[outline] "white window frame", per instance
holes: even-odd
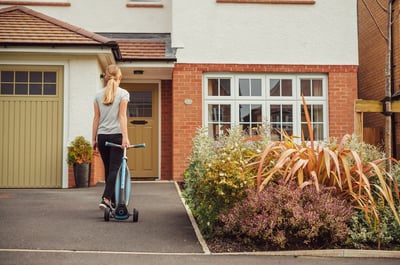
[[[323,139],[317,140],[324,140],[329,137],[328,92],[328,75],[323,73],[317,74],[296,73],[290,74],[275,74],[271,73],[261,74],[209,73],[203,74],[203,126],[207,127],[209,123],[208,104],[231,104],[231,127],[240,125],[239,108],[239,104],[261,104],[262,108],[262,121],[270,125],[270,105],[293,105],[293,135],[297,136],[301,136],[301,126],[302,98],[300,94],[300,83],[302,79],[307,79],[322,80],[322,96],[305,96],[306,104],[311,105],[317,104],[322,105],[323,117]],[[208,96],[208,79],[215,79],[214,78],[231,79],[231,96]],[[239,79],[243,78],[248,79],[261,79],[261,96],[239,96]],[[270,79],[292,79],[292,97],[284,96],[270,96]]]

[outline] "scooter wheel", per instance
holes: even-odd
[[[133,222],[138,222],[139,214],[138,210],[134,208],[133,209],[133,215],[132,213],[133,217]]]
[[[105,208],[107,209],[104,209],[104,221],[108,222],[110,219],[111,210],[109,208]]]

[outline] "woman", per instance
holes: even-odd
[[[119,87],[122,76],[121,71],[117,65],[109,65],[106,70],[104,79],[106,86],[96,96],[94,102],[94,114],[92,136],[93,149],[96,151],[98,149],[104,164],[105,174],[105,180],[106,184],[99,207],[103,209],[107,207],[111,208],[113,203],[115,203],[115,183],[117,174],[123,155],[123,149],[106,147],[105,142],[107,141],[122,145],[122,147],[126,147],[130,145],[127,128],[127,108],[130,96],[127,91]]]

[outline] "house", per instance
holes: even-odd
[[[393,102],[398,101],[398,91],[400,91],[400,69],[398,66],[400,63],[400,30],[400,23],[399,18],[400,2],[397,0],[377,2],[373,1],[360,1],[358,3],[359,45],[359,99],[368,100],[375,102],[382,102],[385,98]],[[390,115],[389,126],[385,125],[387,116],[383,114],[384,109],[381,105],[379,111],[375,112],[365,112],[363,115],[364,136],[369,143],[386,147],[385,139],[385,135],[388,134],[388,139],[391,139],[391,151],[387,154],[399,159],[400,157],[400,117],[397,109],[392,109],[393,113]],[[389,26],[388,20],[392,21]],[[390,8],[393,12],[389,12]]]
[[[130,153],[129,165],[133,178],[183,181],[183,173],[188,163],[193,138],[198,127],[207,127],[210,137],[216,137],[237,124],[250,133],[258,126],[266,122],[274,128],[283,129],[294,135],[301,135],[305,124],[301,95],[305,96],[315,131],[315,140],[341,136],[354,130],[354,102],[357,97],[358,45],[357,38],[357,0],[256,0],[252,1],[238,0],[122,0],[112,1],[100,0],[0,1],[0,124],[2,131],[0,138],[0,187],[69,187],[68,167],[65,161],[67,144],[78,134],[90,139],[93,113],[93,96],[102,85],[101,75],[108,64],[117,63],[122,70],[123,80],[120,86],[130,91],[132,100],[129,106],[129,132],[131,142],[146,142],[147,148]]]

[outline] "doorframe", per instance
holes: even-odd
[[[157,157],[158,155],[157,163],[158,163],[157,167],[158,177],[154,180],[161,180],[161,153],[162,147],[161,149],[162,144],[161,139],[161,119],[160,119],[162,111],[161,96],[161,80],[128,80],[125,82],[123,78],[120,85],[123,89],[129,90],[124,87],[124,83],[129,85],[134,84],[157,84],[157,101],[158,107],[157,120],[158,130],[157,134],[158,134],[157,138],[158,144]]]

